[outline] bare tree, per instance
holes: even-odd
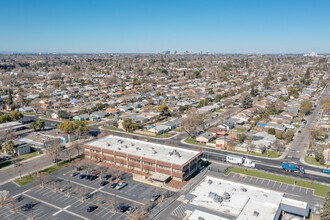
[[[113,197],[112,197],[107,200],[106,201],[107,205],[111,207],[112,212],[116,213],[117,212],[116,205],[116,196],[115,196]]]
[[[87,188],[83,187],[77,187],[76,189],[75,187],[75,191],[79,196],[80,194],[80,200],[81,202],[85,202],[86,198],[86,195],[88,192]]]
[[[181,127],[190,137],[194,137],[196,134],[196,133],[198,130],[199,125],[203,125],[204,123],[204,119],[203,115],[194,110],[191,111],[186,114],[186,117],[181,119]]]
[[[11,208],[12,212],[16,212],[17,211],[17,207],[18,201],[16,198],[12,198],[10,201],[10,203],[12,210]]]
[[[46,148],[46,152],[49,158],[53,160],[55,160],[57,166],[58,164],[58,159],[60,148],[60,146],[58,145],[51,145],[53,146],[49,146]]]
[[[98,194],[95,199],[97,203],[97,206],[100,206],[102,203],[104,199],[102,195],[100,194]]]
[[[0,192],[0,203],[2,207],[4,204],[4,203],[9,196],[9,191],[5,190],[1,191]]]

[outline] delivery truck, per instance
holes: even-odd
[[[241,165],[248,167],[255,167],[255,164],[251,159],[242,157],[242,156],[231,155],[227,155],[226,158],[226,162],[234,164]]]
[[[301,167],[296,164],[297,163],[289,162],[283,162],[282,165],[282,169],[288,172],[297,172],[302,174],[306,174],[305,173],[304,167]]]

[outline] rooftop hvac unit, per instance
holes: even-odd
[[[208,184],[212,185],[211,184],[214,182],[212,180],[208,180]]]
[[[136,150],[141,150],[141,148],[140,147],[136,147]]]
[[[157,154],[157,151],[153,151],[154,154]]]
[[[254,211],[253,216],[257,216],[255,217],[259,216],[259,212],[258,211]]]
[[[118,150],[121,150],[120,146],[119,148],[118,146]]]
[[[173,152],[171,152],[167,153],[171,156],[173,155]]]
[[[109,143],[107,143],[107,146],[110,147],[112,145]]]

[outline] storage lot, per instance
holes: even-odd
[[[15,196],[17,211],[12,213],[12,204],[8,201],[5,206],[0,207],[0,213],[3,213],[3,219],[26,219],[33,216],[37,219],[103,219],[113,219],[124,220],[130,218],[127,212],[123,213],[119,211],[120,207],[124,205],[138,208],[132,215],[140,214],[147,205],[151,203],[150,199],[156,194],[164,194],[166,191],[157,187],[139,182],[134,181],[129,173],[124,175],[124,181],[129,184],[120,190],[111,188],[111,182],[104,186],[99,185],[103,179],[96,179],[92,181],[85,179],[79,179],[79,175],[72,177],[70,175],[72,168],[68,167],[58,172],[53,176],[51,181],[43,187],[37,186]],[[87,212],[87,208],[92,205],[99,205],[99,207],[91,213]],[[59,189],[66,186],[71,188],[61,193]],[[81,173],[84,171],[78,171]],[[84,200],[82,203],[82,197]]]

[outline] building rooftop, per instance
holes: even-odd
[[[189,150],[163,145],[152,143],[131,139],[109,135],[99,139],[86,143],[86,145],[94,146],[117,151],[143,157],[155,159],[156,160],[179,165],[182,165],[200,153],[201,152]]]
[[[189,204],[201,208],[199,209],[209,210],[209,213],[219,212],[220,216],[224,214],[228,216],[228,218],[233,217],[237,219],[274,219],[283,205],[290,205],[295,214],[296,210],[300,211],[309,209],[308,203],[290,199],[283,197],[283,193],[234,182],[207,176],[206,176],[199,185],[194,188],[195,189],[189,193],[193,196],[189,203]]]

